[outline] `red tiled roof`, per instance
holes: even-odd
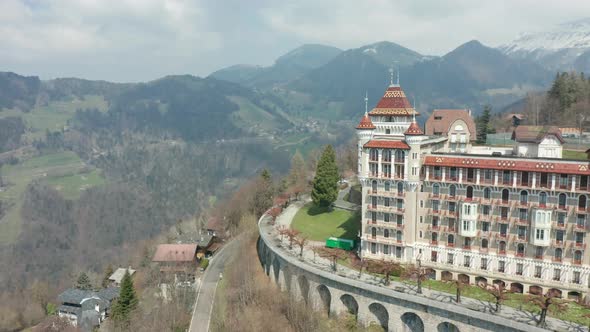
[[[404,134],[407,135],[422,135],[424,134],[422,130],[418,124],[415,121],[411,123],[411,124],[405,132]]]
[[[206,229],[209,230],[221,231],[223,229],[222,224],[220,218],[216,217],[217,216],[213,216],[209,218],[206,225]]]
[[[358,125],[357,125],[356,129],[374,129],[376,128],[372,122],[369,116],[365,113],[365,114]]]
[[[401,141],[379,140],[371,140],[365,144],[364,147],[367,148],[379,148],[398,149],[405,149],[409,150],[410,148],[405,142]]]
[[[564,141],[561,135],[561,132],[559,128],[555,126],[528,126],[520,125],[514,130],[512,135],[512,139],[518,142],[540,143],[544,138],[550,135],[554,135],[563,145]]]
[[[425,126],[425,131],[426,135],[431,136],[439,133],[443,136],[447,136],[452,124],[457,120],[463,120],[467,125],[467,129],[470,133],[470,140],[476,140],[476,126],[474,121],[470,115],[468,110],[464,109],[435,109],[427,120]]]
[[[586,162],[573,162],[540,161],[490,158],[464,157],[427,156],[425,156],[424,166],[437,166],[454,167],[508,170],[534,172],[556,173],[590,175],[590,163]]]
[[[194,260],[196,254],[197,248],[197,244],[162,244],[158,246],[153,258],[152,261],[157,262],[186,262]]]
[[[400,86],[395,85],[388,87],[384,95],[378,103],[374,109],[369,112],[370,115],[393,115],[412,116],[415,112],[418,116],[418,114],[412,106],[407,99],[405,94]]]

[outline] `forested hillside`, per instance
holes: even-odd
[[[285,110],[289,106],[281,98],[261,93],[236,84],[211,78],[199,78],[191,76],[170,76],[152,82],[136,84],[117,84],[76,79],[60,79],[40,82],[38,89],[15,91],[0,110],[0,262],[4,268],[0,272],[0,289],[6,296],[27,293],[34,279],[49,283],[54,293],[71,285],[73,272],[101,273],[107,264],[127,264],[128,252],[139,242],[157,235],[183,218],[196,216],[264,167],[280,173],[287,169],[291,155],[299,148],[306,154],[324,142],[347,143],[353,130],[347,125],[320,123],[291,115]],[[5,300],[0,309],[22,321],[1,326],[26,326],[29,321],[15,313],[25,310],[27,303],[19,301],[9,304]],[[11,76],[11,82],[26,82],[27,78]],[[19,108],[20,99],[29,102],[26,110]]]

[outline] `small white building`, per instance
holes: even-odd
[[[555,158],[562,158],[562,145],[564,141],[561,135],[559,128],[554,126],[519,126],[513,131],[512,138],[517,144],[514,145],[514,155],[522,157]]]
[[[137,271],[132,269],[131,268],[131,267],[127,268],[119,268],[109,277],[109,281],[115,286],[119,287],[124,276],[126,271],[129,271],[130,276],[134,276],[132,275]]]

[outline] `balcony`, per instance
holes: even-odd
[[[580,259],[576,259],[572,260],[573,264],[576,265],[580,265],[582,264],[582,260]]]
[[[525,243],[529,241],[527,241],[527,237],[526,235],[522,236],[518,235],[520,236],[517,236],[516,241],[518,243]]]
[[[446,246],[452,248],[456,247],[455,246],[455,243],[451,242],[447,242]]]
[[[524,252],[518,252],[514,255],[517,257],[524,257],[525,256]]]
[[[506,255],[507,251],[505,249],[503,250],[498,249],[498,254],[501,255]]]
[[[553,247],[558,248],[563,248],[565,247],[564,242],[563,240],[554,240],[552,244]]]
[[[555,222],[551,225],[553,225],[553,228],[560,230],[565,230],[566,228],[566,224],[561,222]]]
[[[576,223],[574,227],[575,227],[576,230],[580,231],[584,231],[586,227],[585,228],[585,223]]]
[[[562,262],[563,260],[563,258],[561,257],[553,257],[552,260],[552,262]]]
[[[471,250],[471,245],[464,245],[463,244],[462,249],[467,250]]]
[[[432,245],[438,245],[438,241],[434,240],[431,240],[430,243]]]

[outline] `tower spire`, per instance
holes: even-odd
[[[416,107],[415,96],[413,96],[413,109],[414,107],[413,116],[413,121],[415,124],[416,120],[416,116],[415,118],[416,112]],[[399,81],[399,75],[398,77],[398,83]]]
[[[368,113],[368,93],[366,90],[365,99],[364,97],[365,105],[365,115],[369,114]]]
[[[392,68],[391,66],[389,70],[390,74],[390,86],[393,86],[394,85],[393,81],[394,73],[393,65]]]

